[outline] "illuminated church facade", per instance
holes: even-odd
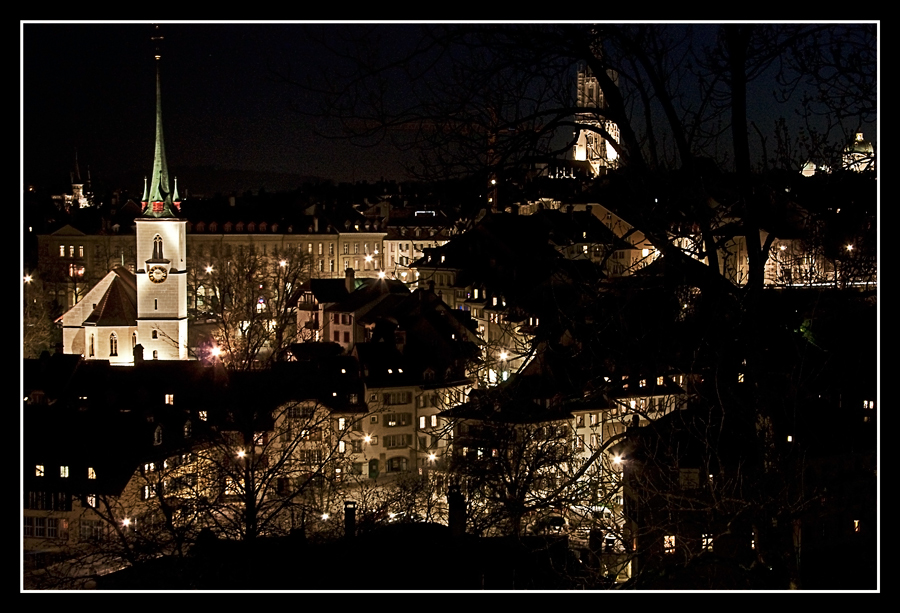
[[[171,191],[165,153],[162,124],[159,67],[157,63],[156,78],[156,136],[153,171],[149,186],[146,179],[142,200],[142,214],[136,220],[136,264],[133,272],[124,266],[116,266],[78,302],[62,316],[63,353],[83,355],[87,359],[108,360],[111,364],[130,365],[137,359],[188,360],[188,305],[186,250],[186,219],[180,217],[181,203],[176,185]]]

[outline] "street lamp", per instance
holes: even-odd
[[[205,269],[206,273],[212,273],[213,271],[214,270],[212,265],[207,265]]]

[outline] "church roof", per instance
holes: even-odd
[[[104,326],[136,326],[137,303],[136,280],[134,274],[122,267],[117,266],[114,270],[116,276],[90,315],[84,321],[83,325]]]

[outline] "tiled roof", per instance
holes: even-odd
[[[92,312],[85,320],[83,325],[104,326],[136,326],[137,304],[136,284],[134,275],[122,267],[115,267],[116,276]]]

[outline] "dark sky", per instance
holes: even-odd
[[[222,169],[312,175],[340,181],[406,179],[392,150],[349,148],[315,136],[309,119],[291,110],[291,97],[300,95],[296,89],[274,79],[270,66],[289,61],[293,70],[317,69],[322,57],[301,24],[163,24],[161,76],[164,131],[169,167],[189,176],[179,176],[179,188],[190,187],[191,168],[210,166]],[[77,24],[27,23],[23,25],[23,86],[22,90],[23,168],[25,183],[66,181],[73,167],[76,148],[82,174],[90,167],[92,178],[139,191],[144,177],[152,169],[155,101],[152,26],[148,24]]]
[[[170,171],[179,176],[179,188],[196,191],[231,191],[234,185],[209,185],[227,176],[237,177],[237,171],[291,174],[287,180],[240,178],[240,190],[264,187],[271,191],[296,187],[303,176],[317,176],[338,181],[406,179],[398,153],[387,145],[368,149],[351,147],[315,136],[313,121],[291,110],[291,102],[303,102],[301,91],[275,79],[272,67],[289,64],[295,75],[320,70],[332,61],[312,40],[311,34],[347,32],[347,25],[314,25],[295,23],[208,23],[162,24],[162,102],[166,147]],[[148,23],[25,23],[22,27],[22,154],[24,182],[65,187],[77,151],[82,174],[90,168],[93,182],[139,191],[152,166],[155,104],[153,45],[150,39],[154,28]],[[378,25],[389,33],[383,39],[396,46],[414,38],[418,25]],[[750,92],[751,120],[759,103],[772,105],[771,86],[755,81]],[[211,166],[229,174],[210,175],[199,168]],[[759,125],[772,125],[771,118]],[[875,133],[865,134],[875,142]]]

